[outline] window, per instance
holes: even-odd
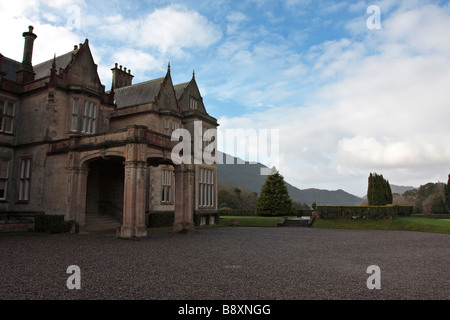
[[[2,100],[0,100],[0,132],[9,133],[13,133],[14,117],[15,109],[15,105],[13,102]]]
[[[214,172],[215,171],[203,168],[200,168],[199,173],[199,190],[198,194],[199,198],[199,207],[213,207],[215,199],[214,176]]]
[[[166,108],[170,108],[171,106],[171,96],[169,94],[165,94],[165,101],[164,103]]]
[[[193,110],[197,110],[198,108],[198,100],[192,97],[190,97],[190,109]]]
[[[0,160],[0,200],[6,200],[7,196],[8,185],[9,173],[9,160]]]
[[[167,203],[171,202],[172,175],[172,171],[171,170],[163,169],[162,172],[162,196],[161,200],[163,203]]]
[[[72,132],[76,132],[80,131],[81,133],[90,134],[95,134],[96,132],[97,109],[97,105],[91,102],[87,101],[83,101],[78,99],[74,99],[72,106],[71,129]]]
[[[72,118],[71,131],[75,132],[78,131],[78,114],[79,106],[78,108],[79,102],[78,98],[73,101],[72,116]]]
[[[169,135],[169,121],[168,119],[164,119],[164,134]]]
[[[93,134],[96,132],[96,105],[90,102],[85,101],[83,106],[82,119],[82,127],[81,131],[82,133]]]
[[[25,159],[21,159],[20,174],[19,187],[19,200],[24,201],[28,201],[29,199],[30,192],[31,172],[31,159],[29,158],[23,158]]]

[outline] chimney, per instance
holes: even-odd
[[[22,83],[33,81],[35,77],[35,74],[32,65],[32,61],[33,45],[35,38],[36,40],[37,35],[33,33],[33,27],[29,26],[29,31],[22,34],[25,39],[23,58],[23,60],[16,74],[17,76],[17,82]]]
[[[119,68],[117,63],[115,63],[115,67],[111,69],[112,71],[113,76],[112,83],[112,88],[115,89],[127,86],[130,86],[132,83],[133,75],[131,75],[131,70],[127,70],[127,68],[122,69],[122,64]]]

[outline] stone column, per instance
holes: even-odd
[[[65,221],[72,220],[76,220],[81,227],[85,224],[86,198],[86,192],[88,169],[77,167],[70,167],[66,169],[68,178],[67,182],[67,198],[66,202],[67,206],[67,210],[65,216]]]
[[[194,197],[194,171],[191,165],[180,164],[175,166],[175,205],[175,213],[173,231],[175,233],[188,230],[194,230],[195,227],[193,219]]]
[[[146,145],[138,143],[129,143],[127,145],[125,167],[124,192],[123,215],[123,224],[120,231],[120,237],[126,239],[138,238],[147,236],[147,228],[145,222],[145,201],[146,183],[145,176],[147,165],[146,160]]]

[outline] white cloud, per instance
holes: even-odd
[[[195,11],[186,9],[185,7],[175,5],[166,7],[161,9],[156,9],[151,13],[135,19],[126,19],[117,15],[112,19],[106,20],[104,25],[100,26],[100,30],[108,37],[124,41],[142,48],[150,47],[155,48],[162,54],[174,54],[178,56],[184,54],[183,48],[205,48],[215,43],[221,38],[222,34],[220,29],[206,18]]]
[[[448,41],[444,41],[445,34],[441,30],[449,30],[450,16],[449,12],[436,6],[414,7],[410,9],[403,6],[384,20],[383,31],[376,33],[367,33],[361,41],[344,39],[327,42],[312,48],[307,57],[312,63],[312,67],[299,83],[299,87],[306,83],[325,84],[305,103],[299,103],[296,108],[286,104],[240,118],[220,118],[221,128],[244,126],[252,126],[265,128],[280,127],[280,158],[288,181],[302,188],[309,187],[341,188],[362,196],[367,186],[367,177],[371,171],[382,173],[394,184],[411,184],[415,186],[438,179],[444,180],[450,171],[450,149],[448,145],[450,110],[449,106],[450,68]],[[260,87],[268,90],[260,96],[267,98],[277,94],[277,88],[270,80]],[[281,72],[272,77],[282,83]],[[258,91],[255,86],[241,94]],[[273,60],[264,57],[267,67]],[[239,89],[249,89],[243,85]]]

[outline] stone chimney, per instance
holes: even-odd
[[[112,81],[112,88],[115,89],[127,86],[130,86],[132,83],[133,75],[131,75],[131,70],[128,70],[128,72],[127,72],[127,68],[122,69],[122,65],[121,64],[119,68],[117,63],[116,63],[114,68],[111,69],[112,71],[113,76]]]
[[[23,36],[25,39],[23,58],[23,60],[16,74],[17,76],[17,82],[22,83],[33,81],[35,77],[35,73],[32,66],[32,57],[34,40],[36,39],[37,35],[33,33],[33,26],[29,26],[28,32],[23,32]]]

